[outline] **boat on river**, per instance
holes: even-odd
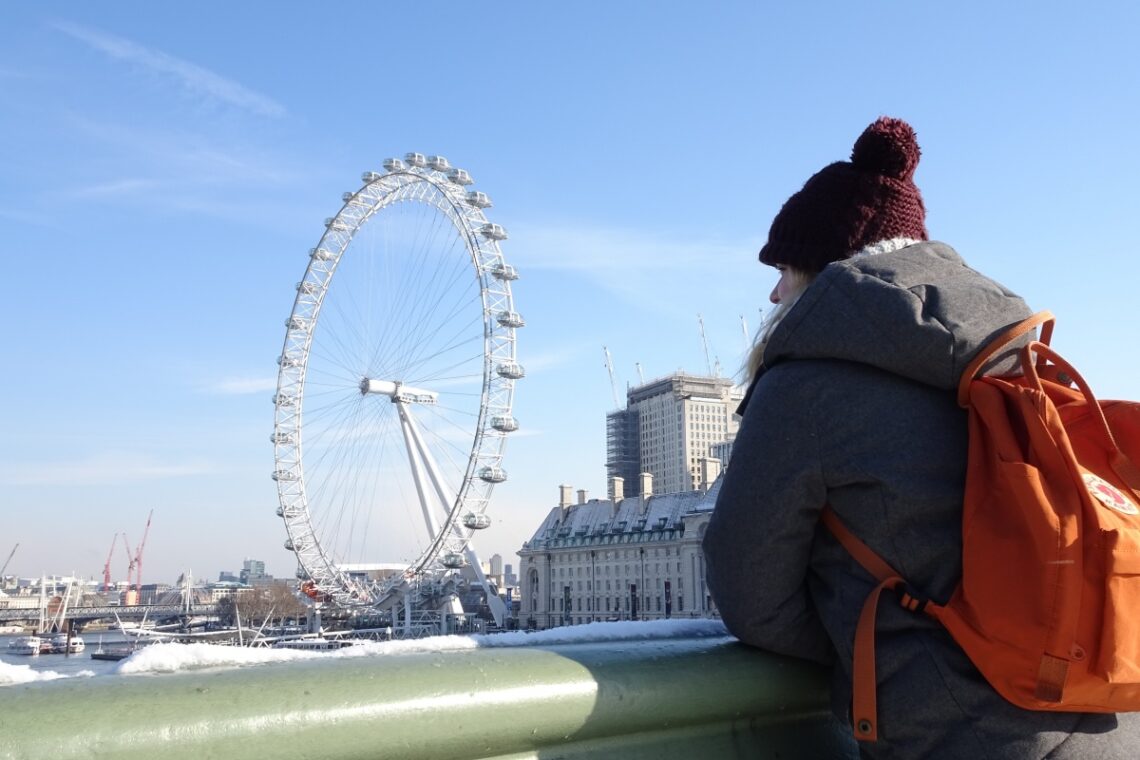
[[[48,651],[49,646],[48,642],[44,638],[32,635],[33,636],[21,636],[11,641],[8,646],[8,654],[28,656],[37,656]]]
[[[118,661],[127,658],[140,648],[131,644],[126,644],[107,647],[105,648],[100,644],[95,650],[90,653],[90,658],[94,660],[113,661]]]
[[[57,633],[48,638],[49,643],[48,654],[77,654],[83,652],[85,648],[85,642],[80,636],[72,634],[62,633]]]

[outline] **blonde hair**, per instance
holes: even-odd
[[[776,327],[814,279],[816,275],[791,267],[786,267],[787,274],[791,276],[791,292],[770,310],[761,324],[747,358],[745,366],[746,383],[752,383],[763,365],[764,353],[772,334]]]

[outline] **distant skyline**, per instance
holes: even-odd
[[[1140,71],[1133,50],[1140,9],[1124,1],[1085,7],[1046,1],[1025,9],[972,1],[943,6],[905,4],[609,3],[590,1],[562,6],[391,2],[337,12],[302,4],[7,3],[0,7],[0,213],[8,272],[5,349],[0,372],[0,559],[19,541],[8,574],[73,573],[98,578],[116,532],[137,543],[153,508],[142,580],[170,583],[186,570],[207,578],[258,558],[275,577],[293,575],[271,472],[275,360],[306,255],[361,174],[409,151],[446,155],[494,199],[489,215],[509,232],[503,253],[521,271],[514,298],[528,325],[519,332],[519,355],[528,375],[517,387],[515,413],[523,428],[506,449],[508,481],[497,488],[478,550],[509,562],[556,502],[561,483],[605,497],[605,416],[628,385],[682,370],[736,376],[776,278],[755,257],[782,202],[827,162],[846,159],[859,132],[880,114],[912,122],[924,154],[915,178],[925,197],[930,235],[955,247],[967,261],[1059,318],[1055,344],[1102,397],[1140,397],[1134,306],[1140,259],[1130,232],[1140,201]],[[115,551],[114,576],[126,577],[126,553]],[[613,357],[615,383],[606,371],[603,345]]]

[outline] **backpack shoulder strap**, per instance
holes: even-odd
[[[941,607],[911,593],[904,579],[885,561],[845,526],[828,504],[821,513],[821,521],[845,549],[878,583],[865,600],[858,622],[853,647],[852,680],[852,714],[855,738],[859,741],[877,741],[878,735],[875,656],[875,626],[878,604],[883,591],[892,590],[899,594],[899,602],[904,608],[916,613],[924,612],[935,619]]]
[[[1045,310],[1037,313],[1007,329],[983,347],[964,370],[959,381],[957,398],[959,406],[966,408],[969,404],[969,386],[983,366],[997,353],[1038,326],[1043,325],[1040,342],[1047,345],[1050,341],[1055,317],[1050,311]]]
[[[901,578],[900,574],[886,562],[848,529],[828,504],[821,514],[821,521],[824,525],[855,560],[869,573],[877,580],[881,582],[891,578]]]

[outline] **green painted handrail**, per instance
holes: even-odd
[[[849,738],[829,715],[827,673],[815,666],[750,649],[724,637],[595,642],[337,658],[159,675],[76,678],[0,687],[0,758],[70,760],[74,758],[225,759],[287,760],[295,758],[438,760],[477,758],[776,758],[855,758]]]

